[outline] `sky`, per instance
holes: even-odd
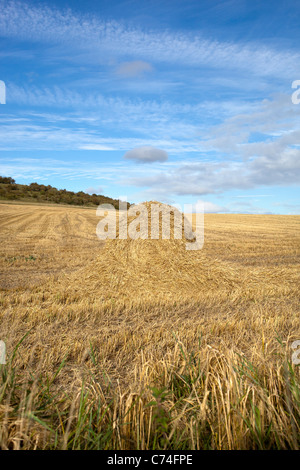
[[[130,0],[90,0],[8,1],[0,0],[0,80],[5,84],[6,98],[0,105],[0,175],[13,177],[17,183],[26,184],[36,182],[74,191],[101,194],[135,203],[153,200],[178,205],[203,203],[206,213],[300,214],[300,81],[300,34],[300,0],[294,0]]]

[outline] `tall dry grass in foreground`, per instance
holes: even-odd
[[[298,449],[300,444],[300,391],[299,368],[291,362],[291,343],[300,338],[299,317],[299,216],[205,215],[205,247],[199,252],[187,252],[179,241],[113,241],[103,244],[96,238],[95,229],[98,221],[93,210],[72,208],[0,205],[2,250],[0,267],[2,287],[0,337],[7,345],[7,364],[0,366],[0,447],[4,449]]]

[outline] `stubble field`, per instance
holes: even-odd
[[[300,444],[300,400],[299,367],[292,362],[292,343],[300,338],[299,267],[300,240],[299,236],[300,216],[250,215],[205,215],[205,242],[201,251],[186,251],[181,240],[126,240],[100,241],[96,235],[96,209],[43,205],[0,204],[0,305],[0,339],[6,342],[7,364],[0,366],[0,448],[8,449],[298,449]]]

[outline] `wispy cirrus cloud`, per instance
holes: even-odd
[[[99,50],[105,53],[102,57],[135,57],[137,61],[154,62],[168,64],[176,64],[179,60],[182,65],[194,67],[203,65],[220,68],[225,68],[248,71],[252,74],[263,76],[270,75],[280,77],[286,76],[294,72],[295,66],[300,56],[297,50],[293,51],[279,50],[254,42],[245,44],[226,41],[222,42],[184,33],[147,31],[136,28],[129,28],[115,21],[103,21],[97,17],[76,14],[69,10],[62,11],[43,5],[35,6],[15,1],[6,2],[2,0],[0,4],[2,8],[0,20],[0,32],[3,37],[53,44],[62,44],[74,48],[75,42],[78,53],[83,49],[93,51],[99,59]],[[89,58],[94,61],[95,54]]]
[[[88,110],[90,115],[97,110],[101,111],[111,118],[113,116],[114,120],[127,118],[139,120],[143,117],[148,119],[152,117],[156,120],[163,119],[165,124],[170,117],[178,117],[178,121],[189,118],[190,122],[201,117],[221,121],[229,116],[233,117],[238,114],[257,110],[257,104],[239,100],[215,100],[214,97],[196,100],[191,102],[178,100],[162,99],[155,97],[140,100],[140,97],[133,97],[113,95],[108,96],[99,92],[98,86],[90,87],[87,80],[87,88],[79,89],[71,85],[59,85],[39,86],[30,84],[22,85],[9,81],[6,83],[8,104],[16,104],[30,108],[48,108],[48,116],[50,117],[49,109],[54,116],[59,116],[56,111],[63,108],[68,112],[76,110],[82,115]],[[47,111],[43,111],[44,116]],[[64,119],[63,115],[59,117]]]
[[[172,201],[177,197],[215,197],[208,210],[217,212],[226,209],[226,203],[217,203],[218,197],[231,191],[243,191],[287,186],[294,189],[299,182],[300,138],[299,107],[293,106],[288,94],[292,80],[299,78],[296,74],[300,53],[293,41],[272,41],[272,35],[264,42],[254,34],[232,35],[209,33],[209,37],[197,29],[171,27],[162,29],[158,23],[151,30],[147,21],[133,22],[106,20],[98,12],[87,14],[86,4],[79,1],[75,10],[61,8],[58,2],[10,1],[0,0],[0,38],[4,50],[0,53],[7,90],[7,105],[0,110],[0,150],[17,155],[31,151],[40,157],[35,161],[2,159],[2,170],[14,177],[18,174],[33,178],[59,177],[63,181],[82,181],[83,188],[105,187],[103,179],[119,188],[126,188],[152,198]],[[74,165],[70,155],[73,151],[84,156]],[[257,210],[249,201],[235,201],[251,210]],[[57,161],[49,161],[44,156],[56,151]],[[152,165],[139,165],[143,161]]]

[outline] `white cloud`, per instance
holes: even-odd
[[[167,161],[168,155],[166,151],[150,146],[143,146],[131,150],[125,153],[124,158],[125,159],[131,160],[135,161],[139,163],[143,163],[162,162]]]
[[[220,206],[216,204],[209,201],[199,200],[192,206],[194,206],[193,211],[196,212],[200,212],[204,211],[204,213],[219,213],[230,212],[230,210],[223,206]]]
[[[102,195],[104,190],[102,186],[99,186],[95,187],[91,187],[87,188],[85,192],[88,194],[92,195],[93,194]]]
[[[149,72],[153,71],[153,67],[148,63],[144,61],[138,61],[124,62],[120,64],[116,71],[117,74],[122,75],[126,77],[139,77],[143,75],[147,72]]]
[[[236,153],[245,157],[251,157],[257,155],[264,155],[268,148],[273,155],[279,142],[284,146],[298,144],[300,137],[300,108],[292,104],[290,95],[280,94],[270,99],[257,102],[253,108],[249,111],[242,114],[238,114],[226,119],[219,125],[212,127],[202,141],[203,146],[207,149],[212,149],[230,154]]]
[[[288,186],[295,185],[300,183],[300,150],[293,149],[276,158],[258,157],[251,160],[239,161],[198,162],[193,164],[183,164],[176,166],[168,167],[167,171],[157,171],[152,174],[130,177],[125,182],[133,186],[151,188],[151,190],[160,196],[167,195],[188,196],[201,196],[211,194],[220,194],[233,189],[245,190],[262,186]]]

